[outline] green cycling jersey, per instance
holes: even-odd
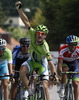
[[[6,48],[4,53],[0,58],[0,64],[7,63],[12,63],[12,52],[7,48]]]
[[[47,59],[47,60],[51,60],[52,59],[49,49],[49,47],[46,41],[44,40],[43,44],[39,45],[36,44],[35,34],[36,36],[35,30],[31,27],[29,30],[30,35],[31,39],[30,50],[31,57],[33,61],[40,62],[42,61],[40,60],[44,57],[48,58]]]

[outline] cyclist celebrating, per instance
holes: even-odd
[[[25,62],[21,65],[20,75],[23,85],[25,85],[26,89],[27,87],[29,92],[30,92],[29,89],[28,84],[28,80],[26,76],[26,73],[30,73],[31,72],[35,69],[38,68],[39,72],[39,74],[43,74],[47,75],[48,74],[48,69],[47,67],[49,63],[49,65],[52,73],[53,75],[55,71],[56,74],[56,70],[54,65],[52,61],[52,57],[51,57],[48,45],[46,41],[45,40],[46,37],[48,33],[48,30],[46,26],[42,25],[38,25],[35,29],[35,30],[32,28],[27,17],[24,13],[22,9],[21,10],[22,4],[19,0],[17,3],[16,1],[16,7],[20,16],[26,27],[29,31],[31,39],[30,50],[30,58]],[[44,78],[44,82],[43,80],[46,96],[47,100],[51,100],[49,99],[48,86],[48,78],[47,76]]]
[[[0,76],[5,75],[10,75],[8,74],[12,75],[12,55],[11,51],[7,48],[6,49],[6,44],[7,44],[6,40],[5,40],[1,38],[0,39]],[[1,80],[2,80],[2,84],[4,92],[4,100],[8,100],[9,98],[9,92],[8,87],[9,81],[9,77],[2,77]],[[8,69],[9,69],[9,70],[8,71]]]
[[[13,52],[12,51],[13,59],[13,70],[15,71],[19,71],[20,69],[21,64],[29,58],[29,53],[28,52],[30,44],[30,39],[26,37],[22,38],[19,40],[20,46],[19,45],[15,46]],[[15,80],[15,81],[12,86],[11,91],[11,100],[15,100],[16,93],[17,91],[17,87],[18,83],[19,73],[15,72],[14,76],[16,77]]]
[[[77,43],[79,38],[78,37],[74,35],[71,35],[66,38],[66,42],[67,44],[61,47],[60,47],[59,51],[58,64],[58,72],[61,71],[65,71],[63,72],[70,70],[68,71],[72,71],[75,72],[73,71],[79,72],[78,63],[77,59],[79,56],[79,46],[77,46]],[[78,100],[79,86],[79,74],[75,75],[74,73],[72,80],[73,81],[74,93],[74,100]],[[63,75],[62,77],[60,89],[59,94],[60,97],[63,97],[64,95],[64,83],[66,79],[66,75]]]

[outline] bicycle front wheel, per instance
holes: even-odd
[[[65,92],[65,96],[63,100],[68,100],[68,93],[69,95],[68,90],[68,86],[66,84]]]
[[[45,92],[44,88],[41,88],[41,99],[39,100],[45,100]]]
[[[40,100],[38,99],[39,95],[38,92],[36,90],[35,95],[35,100]]]
[[[73,89],[72,85],[70,85],[69,90],[69,100],[73,100]]]
[[[73,100],[73,89],[71,84],[67,89],[66,87],[65,96],[64,100]]]

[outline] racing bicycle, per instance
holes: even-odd
[[[17,88],[17,92],[15,100],[34,100],[32,99],[33,97],[29,95],[27,90],[26,89],[27,95],[26,93],[24,97],[24,92],[22,84],[20,77],[19,76],[18,81],[19,82]],[[18,73],[19,73],[19,71],[15,70],[17,71],[12,71]],[[14,76],[14,78],[15,78],[15,77]]]
[[[32,75],[35,76],[37,78],[37,82],[36,83],[34,96],[34,98],[33,96],[34,100],[46,100],[45,91],[43,84],[43,78],[46,76],[52,76],[53,79],[54,77],[56,81],[56,74],[54,75],[48,75],[40,74],[42,75],[35,74],[37,75]]]
[[[65,88],[65,89],[64,97],[61,98],[60,96],[60,100],[74,100],[73,89],[72,80],[73,74],[79,74],[79,72],[74,72],[70,71],[68,72],[61,72],[61,74],[67,74],[67,82]]]
[[[17,92],[16,99],[14,100],[46,100],[44,87],[43,84],[43,77],[47,76],[51,76],[56,79],[56,75],[43,75],[45,74],[37,75],[39,74],[34,75],[31,73],[32,74],[28,74],[29,82],[29,86],[30,84],[30,80],[32,79],[33,81],[33,77],[36,77],[37,81],[35,87],[35,91],[32,96],[28,94],[24,99],[23,94],[24,94],[23,91],[22,84],[20,78],[19,79],[19,83],[17,88]],[[20,71],[16,71],[14,72],[18,72]]]

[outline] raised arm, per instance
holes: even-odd
[[[22,3],[19,1],[15,3],[16,8],[22,20],[26,27],[27,28],[29,28],[31,26],[29,22],[28,18],[24,13],[21,7],[22,7]]]

